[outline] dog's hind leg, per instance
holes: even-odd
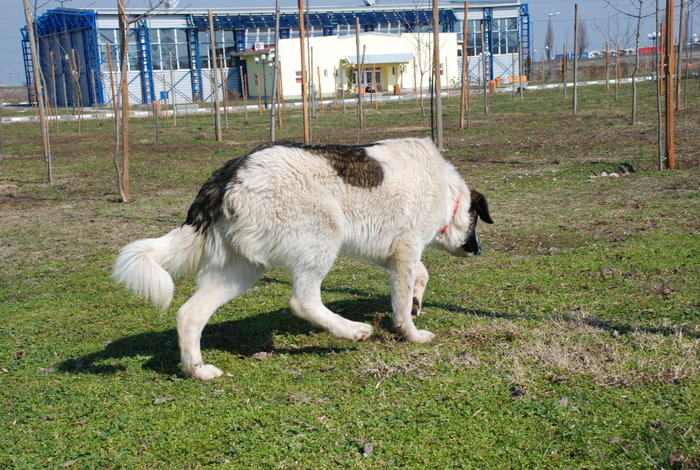
[[[321,284],[326,273],[299,272],[293,275],[293,291],[290,303],[292,311],[298,316],[321,328],[339,338],[355,342],[369,338],[372,334],[373,328],[367,324],[348,320],[332,312],[321,301]]]
[[[205,265],[201,272],[198,289],[193,295],[179,310],[177,316],[177,326],[182,364],[185,375],[198,380],[207,380],[220,376],[223,371],[212,365],[203,363],[201,352],[200,342],[203,329],[211,316],[220,306],[233,299],[255,284],[262,274],[263,268],[255,265],[241,257],[233,257],[226,265],[215,267]]]
[[[419,316],[421,312],[423,295],[426,288],[429,277],[428,272],[422,262],[419,262],[418,266],[413,290],[413,294],[411,314],[414,317]]]
[[[434,338],[434,334],[426,330],[418,330],[415,326],[411,315],[413,307],[413,294],[417,283],[422,279],[427,282],[427,272],[420,261],[420,250],[415,248],[412,243],[398,240],[392,249],[392,253],[387,267],[391,278],[391,295],[394,325],[399,335],[408,341],[422,343],[429,342]],[[420,293],[422,298],[422,289]]]

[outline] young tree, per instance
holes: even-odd
[[[429,24],[421,23],[417,20],[420,18],[419,11],[424,11],[428,6],[424,0],[414,0],[413,4],[413,9],[415,13],[412,18],[404,17],[404,23],[408,26],[409,30],[407,35],[408,41],[412,44],[415,55],[415,67],[417,67],[418,77],[418,85],[420,96],[420,106],[422,115],[426,116],[424,100],[424,86],[426,74],[433,74],[433,58],[436,53],[433,50],[433,27]],[[416,23],[411,22],[415,17]],[[432,77],[429,82],[433,82]]]
[[[27,33],[30,46],[30,52],[32,59],[35,93],[42,133],[44,153],[44,157],[47,174],[47,184],[53,184],[52,161],[48,122],[46,114],[47,101],[46,100],[45,85],[39,64],[39,58],[38,47],[35,35],[35,27],[33,18],[30,9],[30,0],[23,0],[25,16],[27,27]],[[35,12],[34,17],[37,17]]]
[[[654,12],[649,10],[652,4],[652,0],[621,0],[617,1],[611,0],[606,0],[607,5],[614,9],[617,13],[625,17],[634,22],[633,34],[635,47],[635,62],[632,77],[632,87],[633,91],[632,98],[632,106],[630,124],[636,124],[637,106],[637,89],[636,78],[639,68],[639,53],[642,20],[654,14]]]
[[[121,202],[130,202],[129,193],[129,117],[130,111],[128,89],[128,40],[131,27],[148,16],[155,10],[165,4],[167,0],[147,0],[147,4],[142,13],[133,16],[127,15],[126,10],[131,0],[117,0],[119,16],[119,34],[120,76],[117,95],[117,113],[115,117],[115,145],[113,159],[116,171],[117,185]],[[121,155],[121,164],[119,159]]]
[[[578,34],[578,50],[574,52],[581,58],[590,45],[590,40],[587,33],[587,25],[585,21],[581,20],[578,26],[579,27]]]
[[[544,43],[545,48],[546,56],[548,63],[551,61],[553,50],[554,52],[554,35],[552,23],[550,17],[547,28],[545,38],[545,45]]]

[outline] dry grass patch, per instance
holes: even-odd
[[[535,323],[531,320],[490,319],[475,321],[472,325],[438,335],[439,344],[419,350],[399,342],[389,346],[392,351],[387,355],[386,342],[358,358],[356,370],[359,375],[369,375],[382,380],[402,376],[421,379],[441,374],[444,370],[480,369],[508,379],[509,383],[525,387],[539,381],[560,382],[583,378],[603,387],[614,387],[644,385],[655,383],[679,385],[700,373],[700,339],[696,333],[683,331],[679,327],[674,335],[670,329],[661,328],[657,331],[636,330],[622,333],[593,318],[582,315],[575,319],[553,319]]]
[[[452,332],[454,336],[462,338],[470,364],[487,365],[502,373],[511,375],[514,383],[527,383],[543,377],[556,381],[581,376],[588,378],[598,385],[608,387],[648,384],[656,382],[664,384],[679,384],[700,373],[700,339],[696,333],[666,334],[667,330],[661,328],[659,332],[640,329],[622,333],[604,323],[582,315],[575,319],[555,319],[534,324],[508,320],[490,320],[488,324],[479,323],[464,329]],[[464,354],[456,355],[455,365],[461,365]]]

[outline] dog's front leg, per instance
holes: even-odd
[[[414,293],[417,279],[427,281],[427,272],[420,261],[420,252],[404,241],[396,241],[389,263],[389,269],[391,280],[391,293],[394,325],[399,335],[408,341],[422,343],[429,342],[434,338],[434,334],[426,330],[418,330],[414,325],[412,316]],[[423,285],[422,291],[419,287],[420,301],[422,300]]]

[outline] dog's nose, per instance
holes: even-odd
[[[482,254],[482,247],[478,235],[475,230],[468,238],[466,242],[462,246],[463,250],[467,253],[467,255],[477,256]]]

